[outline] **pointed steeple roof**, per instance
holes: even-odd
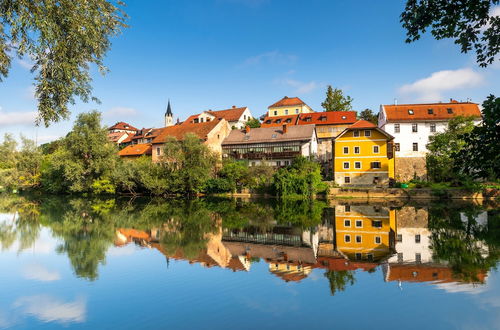
[[[174,116],[173,115],[171,108],[170,101],[168,100],[167,110],[166,111],[166,115],[170,116]]]

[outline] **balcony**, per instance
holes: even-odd
[[[240,159],[257,160],[264,159],[268,160],[275,159],[288,159],[288,158],[292,159],[297,157],[302,154],[298,151],[285,151],[281,152],[250,152],[242,154],[234,152],[227,153],[228,156],[235,159]]]

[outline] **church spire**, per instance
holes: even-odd
[[[170,103],[170,100],[168,100],[167,111],[166,109],[165,118],[165,127],[172,126],[173,124],[173,114]]]

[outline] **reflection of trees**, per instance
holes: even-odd
[[[18,252],[30,248],[34,244],[38,237],[40,231],[39,216],[37,204],[18,196],[1,196],[0,201],[0,212],[13,214],[13,219],[0,223],[0,243],[2,247],[2,250],[9,249],[16,241],[19,242]]]
[[[337,292],[345,291],[346,287],[354,285],[355,281],[354,271],[347,270],[339,271],[334,271],[330,270],[326,272],[325,271],[324,275],[329,281],[331,295],[333,296]]]
[[[438,208],[432,208],[429,217],[429,226],[432,232],[431,239],[431,248],[433,251],[433,257],[435,260],[448,263],[457,277],[466,282],[482,282],[478,275],[487,271],[495,266],[500,258],[498,233],[500,224],[498,212],[490,212],[487,224],[480,224],[477,220],[482,209],[472,207],[460,210],[436,207]]]

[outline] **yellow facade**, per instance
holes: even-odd
[[[271,117],[279,116],[294,115],[304,113],[310,113],[314,112],[308,105],[304,104],[300,105],[296,105],[277,107],[269,107],[268,110],[268,116]]]
[[[335,222],[335,241],[337,250],[352,260],[375,261],[379,261],[391,255],[394,248],[395,241],[396,227],[395,210],[390,210],[387,208],[377,208],[368,205],[360,206],[340,205],[336,207]]]
[[[341,186],[361,186],[380,185],[387,186],[389,182],[389,178],[394,178],[394,166],[395,162],[394,157],[393,146],[390,142],[391,138],[376,128],[367,128],[365,129],[349,129],[345,132],[337,137],[334,142],[334,174],[335,182]]]

